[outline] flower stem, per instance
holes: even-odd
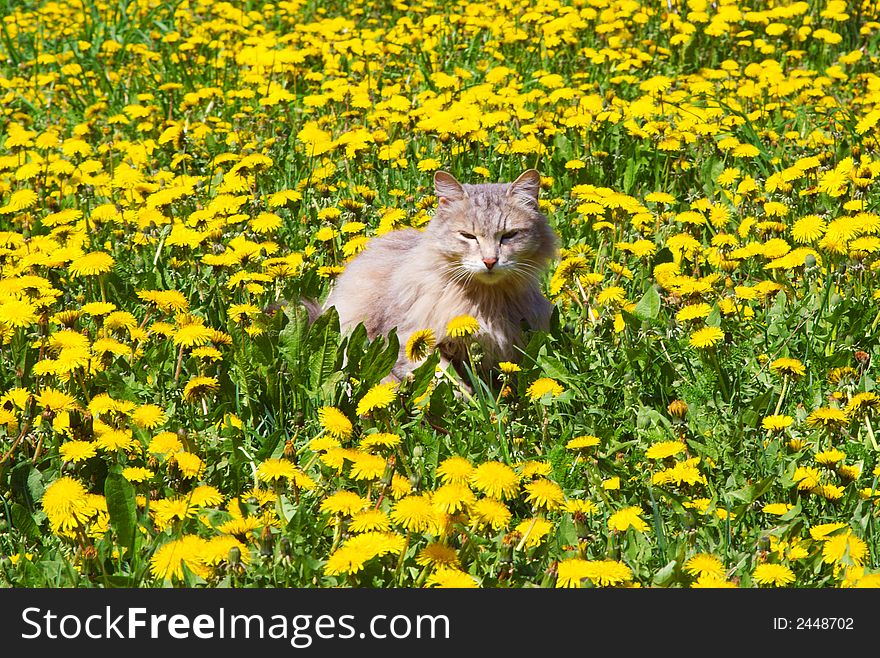
[[[532,519],[531,523],[526,531],[523,535],[520,541],[517,545],[515,551],[520,551],[524,546],[527,540],[535,526],[539,517],[537,515]]]
[[[869,438],[871,442],[872,446],[875,451],[880,451],[880,447],[878,445],[870,420],[866,414],[865,418],[865,422],[868,433]]]
[[[399,586],[403,586],[403,567],[405,560],[406,553],[410,543],[411,533],[408,532],[406,536],[404,545],[399,555],[397,565],[395,571],[394,580]]]
[[[781,409],[783,401],[787,391],[788,377],[787,373],[783,377],[783,382],[781,391],[780,396],[775,409],[774,415],[778,415]]]
[[[175,383],[177,383],[179,379],[182,367],[183,355],[184,351],[184,347],[182,344],[180,348],[176,366],[175,374],[174,379]]]

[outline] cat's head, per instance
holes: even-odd
[[[438,171],[434,177],[437,210],[428,227],[434,248],[443,254],[449,264],[449,273],[454,279],[490,285],[524,283],[539,276],[550,259],[556,256],[558,241],[546,218],[539,209],[540,174],[531,168],[511,183],[477,184],[461,184],[449,173]]]

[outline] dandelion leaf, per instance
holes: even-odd
[[[316,320],[309,331],[308,351],[309,355],[308,362],[309,384],[311,390],[317,390],[331,375],[337,371],[337,359],[340,341],[338,318],[335,309],[331,308]]]
[[[379,336],[370,344],[361,362],[361,378],[364,385],[371,386],[379,381],[390,373],[400,354],[399,341],[396,334],[396,330],[393,329],[386,338]]]
[[[40,538],[42,534],[38,525],[29,511],[24,507],[17,503],[13,503],[10,512],[13,527],[22,534],[30,538],[36,539]]]
[[[637,318],[643,321],[650,321],[655,319],[659,316],[660,306],[660,297],[656,289],[650,285],[634,308],[632,314]]]
[[[118,472],[110,472],[106,478],[104,488],[111,528],[115,530],[120,544],[130,552],[133,548],[135,540],[137,527],[136,505],[134,487]]]

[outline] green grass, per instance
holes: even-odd
[[[467,3],[158,3],[0,3],[0,128],[0,525],[0,582],[7,586],[416,586],[471,582],[490,588],[607,583],[600,576],[572,577],[619,562],[628,572],[609,583],[685,587],[698,580],[687,561],[701,553],[718,558],[720,582],[756,587],[755,568],[764,563],[785,565],[798,588],[869,584],[877,581],[877,450],[873,424],[874,363],[878,355],[877,254],[880,250],[877,65],[880,21],[873,3],[778,3],[774,7],[620,2],[512,3],[507,8]],[[486,382],[471,374],[472,397],[435,373],[433,356],[384,408],[358,415],[358,404],[388,373],[397,353],[396,335],[370,342],[362,330],[343,337],[332,313],[310,326],[295,302],[272,314],[277,301],[324,297],[359,237],[430,221],[434,160],[464,182],[511,180],[529,166],[542,171],[542,206],[561,238],[563,253],[543,283],[556,308],[550,331],[530,333],[517,373]],[[510,518],[493,526],[481,523],[477,502],[488,496],[479,475],[454,492],[438,468],[456,455],[477,466],[496,460],[514,470],[519,487],[502,501]],[[358,549],[357,522],[321,505],[339,491],[357,492],[368,508],[386,513],[370,545]],[[63,477],[95,495],[65,533],[51,523],[73,512],[44,507],[45,492]],[[399,435],[399,446],[371,451],[385,460],[384,472],[358,475],[358,443],[376,431]],[[340,452],[328,451],[318,410],[333,406],[353,423]],[[435,519],[409,530],[398,515],[402,498],[432,494]],[[174,338],[193,317],[213,331],[201,356]],[[137,295],[148,290],[180,291],[189,307],[163,311]],[[101,251],[114,257],[112,270],[82,275],[82,254]],[[217,491],[173,518],[160,518],[155,509],[206,494],[201,484]],[[563,392],[533,400],[528,388],[539,378],[553,379]],[[73,440],[93,443],[95,455],[72,462],[62,451]],[[149,403],[165,411],[160,423],[139,423],[135,409]],[[695,330],[718,327],[721,339],[705,348],[693,345]],[[534,495],[547,479],[564,493],[565,506]],[[679,441],[683,451],[665,458],[646,455],[651,445]],[[273,458],[298,475],[261,481]],[[163,430],[178,436],[179,447],[157,452],[153,440]],[[132,434],[127,450],[107,445],[109,429]],[[197,377],[215,378],[206,396],[185,392]],[[619,528],[620,511],[635,507],[643,524]],[[710,309],[691,320],[677,319],[680,309],[700,302]],[[792,418],[788,428],[769,431],[761,421],[777,414]],[[600,438],[597,446],[579,451],[565,446],[585,434]],[[278,215],[277,227],[261,233],[254,220],[264,212]],[[804,374],[784,376],[777,359],[797,359]],[[196,455],[203,468],[189,472],[173,453]],[[817,234],[804,237],[802,217],[820,218]],[[822,423],[816,409],[840,409],[846,416]],[[70,397],[63,410],[47,401],[55,390]],[[123,470],[149,468],[143,481],[128,481]],[[350,548],[351,566],[337,571],[336,561]],[[122,315],[86,305],[110,301]],[[771,503],[790,505],[781,515],[763,511]]]

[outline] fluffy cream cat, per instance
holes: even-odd
[[[370,339],[396,328],[402,349],[392,374],[400,380],[419,364],[408,361],[404,346],[415,331],[433,329],[442,358],[457,367],[467,358],[463,339],[446,337],[447,322],[459,315],[468,314],[477,319],[480,329],[473,337],[484,350],[483,366],[491,367],[504,360],[516,360],[522,337],[521,322],[533,329],[548,329],[552,306],[540,291],[539,278],[550,259],[556,257],[558,240],[538,206],[540,179],[538,171],[528,170],[511,183],[461,185],[452,175],[441,171],[433,176],[438,204],[436,213],[423,231],[412,229],[397,230],[369,240],[366,249],[352,259],[338,279],[323,308],[336,307],[342,330],[347,332],[363,321]]]

